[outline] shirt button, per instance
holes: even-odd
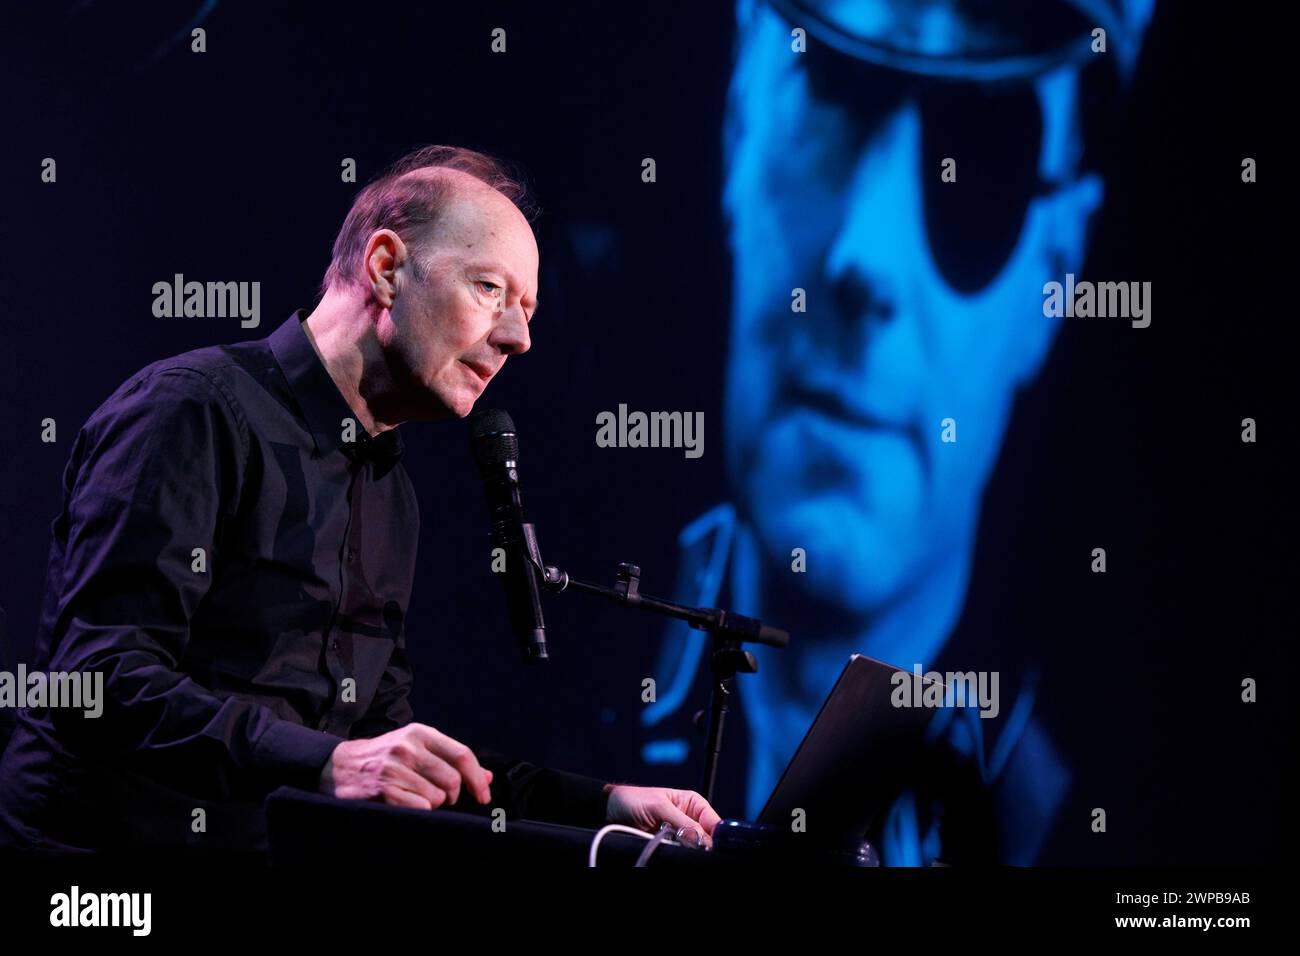
[[[331,648],[337,651],[339,648],[339,641],[336,637],[331,640]]]
[[[356,556],[355,550],[349,549],[347,553],[347,561],[350,563],[354,561]]]

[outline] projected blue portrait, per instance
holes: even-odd
[[[725,398],[725,438],[731,500],[684,531],[683,597],[709,603],[725,593],[729,607],[789,626],[797,638],[785,651],[759,651],[760,673],[742,678],[740,697],[751,732],[746,813],[756,815],[850,654],[861,653],[907,668],[930,665],[947,640],[964,603],[982,496],[999,451],[1016,391],[1034,377],[1051,347],[1060,320],[1043,317],[1041,288],[1047,279],[1082,269],[1089,223],[1104,194],[1100,177],[1081,168],[1080,76],[1093,52],[1093,20],[1068,3],[742,2],[725,120],[723,201],[732,256],[732,318]],[[935,729],[978,758],[986,783],[1015,776],[1028,819],[1003,856],[1028,863],[1064,789],[1066,773],[1031,719],[1027,691],[995,721],[950,720]],[[661,695],[644,715],[651,728],[685,705],[704,647],[697,634],[671,632],[660,665]],[[900,804],[891,821],[890,862],[923,862],[940,848]],[[1151,3],[1115,4],[1106,23],[1116,59],[1131,62]],[[683,760],[689,746],[664,734],[646,747],[647,761]]]

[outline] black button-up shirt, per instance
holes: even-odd
[[[198,350],[154,363],[131,377],[93,414],[77,437],[64,477],[64,507],[52,526],[52,544],[34,668],[57,672],[101,672],[104,682],[103,714],[90,719],[79,709],[31,708],[22,712],[0,770],[0,837],[42,847],[99,847],[146,844],[265,848],[262,797],[280,784],[315,790],[329,753],[344,739],[378,736],[412,721],[405,627],[418,541],[419,511],[412,483],[400,462],[403,441],[395,428],[373,439],[361,427],[306,336],[299,311],[266,339]],[[606,812],[602,781],[540,768],[475,747],[481,762],[494,771],[493,803],[512,815],[599,826]],[[470,796],[457,809],[480,810]]]

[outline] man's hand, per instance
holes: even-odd
[[[377,800],[388,804],[421,809],[432,809],[457,802],[463,784],[482,805],[490,801],[491,772],[481,767],[469,747],[426,725],[412,723],[376,738],[345,741],[336,747],[321,773],[320,792],[344,799]]]
[[[711,845],[712,832],[721,818],[700,794],[693,791],[623,785],[612,785],[609,790],[607,822],[623,824],[653,833],[662,822],[668,822],[675,831],[685,826],[701,832],[702,844]]]

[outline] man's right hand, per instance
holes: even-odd
[[[427,809],[456,804],[463,785],[482,804],[489,804],[492,773],[480,766],[470,748],[427,725],[413,723],[375,738],[344,741],[334,749],[321,774],[320,792],[344,799],[375,800],[399,806]]]

